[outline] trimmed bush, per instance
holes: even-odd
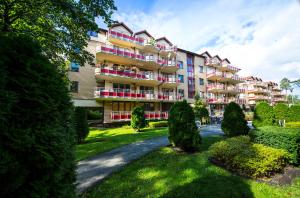
[[[143,107],[137,106],[139,107],[135,107],[132,112],[131,117],[131,126],[135,131],[139,132],[141,129],[146,127],[147,126],[147,122],[146,121]]]
[[[300,121],[300,105],[294,105],[290,107],[290,121]]]
[[[90,120],[98,120],[102,119],[102,113],[101,115],[100,111],[94,110],[87,110],[87,119]]]
[[[281,172],[287,164],[290,156],[288,152],[282,149],[277,149],[265,146],[261,144],[254,144],[250,142],[250,138],[247,136],[240,136],[227,139],[216,143],[212,145],[209,149],[209,158],[214,162],[220,163],[230,170],[236,172],[241,175],[244,175],[257,178],[258,177],[270,176],[276,172]]]
[[[275,118],[278,124],[279,121],[284,121],[282,120],[289,121],[290,119],[290,111],[289,107],[285,104],[282,103],[276,104],[273,109],[274,109]]]
[[[193,110],[194,110],[195,118],[202,121],[207,119],[209,117],[209,113],[207,109],[206,110],[205,106],[201,100],[196,100],[196,102],[195,102]]]
[[[169,141],[172,145],[180,148],[186,151],[191,151],[198,150],[201,142],[201,138],[197,129],[197,127],[195,123],[195,118],[193,110],[191,106],[185,100],[181,102],[176,102],[171,108],[169,115],[168,123],[169,127],[169,138],[168,136]]]
[[[168,125],[168,121],[158,121],[156,122],[149,122],[149,127],[152,128],[167,127]]]
[[[231,102],[225,107],[224,118],[222,122],[221,127],[224,132],[226,136],[231,137],[241,135],[247,135],[249,131],[249,127],[247,125],[247,121],[245,120],[245,116],[242,110],[239,105],[233,102]]]
[[[260,102],[262,103],[257,104],[255,109],[254,112],[253,126],[255,127],[266,126],[270,126],[274,125],[275,121],[275,117],[273,109],[269,104],[265,102]]]
[[[1,75],[0,82],[0,179],[0,197],[75,197],[75,177],[74,148],[75,144],[74,131],[72,127],[72,119],[73,107],[68,91],[68,84],[64,73],[59,73],[56,66],[49,62],[47,58],[43,54],[40,46],[30,40],[32,39],[22,36],[17,36],[10,34],[7,36],[0,35],[0,71]]]
[[[300,128],[300,122],[287,122],[285,125],[286,128]]]
[[[76,107],[75,110],[74,121],[74,125],[77,139],[77,143],[82,143],[84,139],[88,136],[89,132],[89,129],[87,119],[87,110],[83,107]]]
[[[299,164],[300,160],[300,129],[285,128],[279,127],[274,127],[267,126],[265,127],[261,127],[254,129],[256,130],[251,130],[250,135],[251,139],[256,143],[258,143],[262,144],[276,148],[283,149],[287,150],[292,156],[292,162],[296,164]]]

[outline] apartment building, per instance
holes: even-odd
[[[200,55],[205,56],[205,65],[207,69],[206,79],[207,79],[207,87],[206,91],[207,95],[206,100],[209,107],[211,117],[222,117],[223,115],[224,109],[227,104],[231,102],[235,102],[241,105],[246,103],[245,99],[240,97],[240,93],[244,93],[245,90],[238,85],[243,82],[243,79],[239,76],[237,74],[240,69],[232,65],[227,58],[221,59],[218,55],[212,56],[206,51]]]
[[[282,91],[278,86],[278,84],[270,81],[269,82],[265,82],[260,78],[252,76],[251,76],[244,78],[245,82],[241,84],[241,88],[242,86],[245,91],[242,95],[246,100],[246,107],[249,108],[253,108],[259,102],[263,101],[267,102],[272,105],[274,105],[280,102],[286,102],[285,96],[286,95],[282,93]]]
[[[69,78],[71,82],[71,92],[75,106],[82,106],[90,108],[99,109],[103,112],[103,119],[104,123],[125,121],[129,121],[131,117],[131,111],[136,106],[143,106],[145,110],[145,115],[147,119],[167,119],[169,110],[172,104],[176,101],[185,99],[190,103],[194,103],[193,99],[196,92],[199,92],[202,97],[206,91],[205,78],[206,76],[204,63],[205,57],[198,54],[181,49],[177,49],[175,45],[165,37],[159,38],[155,38],[145,30],[134,33],[132,30],[123,23],[119,23],[111,26],[108,30],[100,29],[99,32],[90,32],[91,38],[88,45],[87,50],[96,56],[95,62],[96,68],[88,64],[82,67],[75,63],[70,64]]]

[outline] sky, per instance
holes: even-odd
[[[228,58],[232,64],[240,68],[239,75],[244,76],[254,75],[261,78],[266,81],[274,81],[279,83],[282,78],[286,77],[291,80],[300,79],[300,0],[209,0],[147,0],[115,0],[115,4],[118,9],[113,15],[113,20],[123,22],[134,31],[146,30],[156,38],[166,36],[169,40],[180,48],[199,53],[201,53],[207,50],[212,56],[217,54],[222,58]],[[98,20],[99,27],[107,28],[105,24],[100,20]],[[300,88],[295,88],[294,93],[300,96]]]

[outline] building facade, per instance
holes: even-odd
[[[244,89],[249,87],[237,73],[240,69],[232,65],[228,59],[221,59],[218,55],[212,56],[207,52],[199,54],[178,48],[170,41],[165,37],[159,38],[155,38],[145,30],[134,33],[132,30],[123,23],[113,24],[108,30],[101,29],[97,32],[90,32],[91,38],[86,49],[95,56],[95,67],[88,64],[82,67],[75,63],[70,62],[70,69],[68,75],[71,83],[70,88],[75,107],[76,106],[81,106],[101,111],[103,115],[103,122],[106,123],[128,121],[131,119],[131,111],[136,106],[144,106],[146,119],[167,119],[169,110],[174,102],[185,99],[189,103],[194,103],[194,97],[196,93],[207,102],[211,117],[222,117],[226,104],[233,101],[241,105],[250,102],[248,94]],[[275,94],[276,88],[272,85],[274,89],[274,101],[278,100],[279,96]]]
[[[281,102],[281,103],[286,102],[285,94],[283,94],[281,89],[279,88],[277,83],[269,81],[270,82],[265,82],[260,78],[252,76],[250,76],[243,79],[245,80],[241,85],[245,91],[242,95],[246,100],[246,107],[249,108],[253,108],[259,102],[264,101],[272,105],[274,105]]]

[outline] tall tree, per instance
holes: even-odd
[[[285,90],[286,94],[286,100],[287,98],[287,91],[291,89],[292,87],[290,83],[290,80],[289,79],[285,77],[286,78],[283,78],[280,82],[280,88],[284,90]]]
[[[62,66],[64,62],[64,57],[82,65],[87,62],[93,65],[93,55],[86,51],[87,42],[89,38],[88,31],[97,31],[98,27],[95,21],[95,17],[101,17],[108,25],[112,23],[111,16],[116,9],[114,4],[114,0],[0,0],[0,27],[0,32],[13,32],[19,34],[26,34],[39,43],[42,47],[43,51],[52,62],[57,63]]]

